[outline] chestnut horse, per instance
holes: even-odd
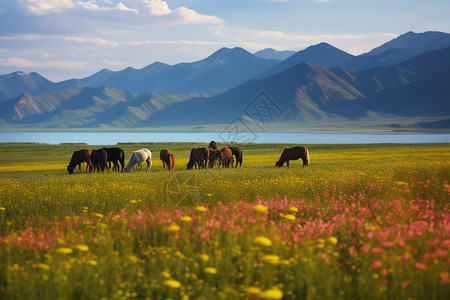
[[[280,167],[282,167],[286,161],[287,167],[289,167],[289,161],[292,160],[297,160],[301,158],[303,161],[303,166],[308,166],[310,162],[309,156],[309,152],[307,148],[303,146],[294,146],[296,147],[289,148],[285,148],[282,153],[279,160],[276,162],[275,166]]]
[[[236,162],[236,166],[237,168],[238,162],[240,166],[242,166],[242,162],[243,156],[241,149],[237,147],[229,147],[229,149],[233,152],[231,153],[235,156]]]
[[[89,169],[90,174],[92,172],[93,166],[90,160],[90,156],[92,151],[88,149],[80,149],[82,150],[78,150],[74,151],[68,166],[67,167],[69,174],[73,174],[73,171],[77,165],[79,168],[80,173],[81,171],[81,165],[82,161],[87,163],[86,168],[86,173],[89,167]]]
[[[196,147],[198,148],[193,148],[190,153],[190,159],[188,163],[187,164],[187,169],[190,170],[195,166],[196,169],[198,165],[198,169],[202,168],[206,168],[209,158],[209,149],[208,149],[204,147]]]
[[[168,170],[173,170],[174,168],[175,162],[175,158],[173,154],[169,149],[166,148],[160,151],[160,159],[162,160],[164,169],[165,169],[167,163]]]
[[[226,147],[224,147],[220,150],[222,154],[222,156],[221,163],[223,167],[225,167],[229,168],[231,162],[231,166],[233,166],[233,157],[232,150]]]

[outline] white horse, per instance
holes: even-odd
[[[132,167],[137,164],[141,169],[142,165],[142,164],[145,160],[147,163],[147,171],[151,171],[152,162],[151,159],[151,151],[147,149],[144,148],[133,152],[126,167],[125,167],[124,171],[128,173]]]

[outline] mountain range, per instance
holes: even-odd
[[[409,126],[449,128],[450,118],[450,34],[438,32],[415,33],[409,32],[360,56],[351,55],[326,43],[311,46],[296,53],[266,49],[253,54],[241,48],[222,48],[201,61],[171,65],[156,62],[142,69],[127,68],[121,71],[104,70],[82,79],[75,79],[54,83],[35,73],[17,72],[0,76],[0,124],[6,128],[40,127],[44,128],[155,127],[227,125],[238,116],[250,124],[287,124],[291,128],[300,129],[308,125],[319,126],[323,123],[333,127],[353,122],[351,126],[369,126],[369,123],[384,126]],[[276,110],[272,117],[261,119],[270,112],[257,105],[258,97],[261,93]]]

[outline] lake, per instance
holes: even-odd
[[[89,145],[115,145],[119,143],[189,142],[208,143],[212,140],[223,143],[231,142],[246,143],[250,142],[255,143],[307,144],[355,144],[378,143],[448,143],[450,140],[450,134],[444,133],[401,133],[381,130],[377,131],[367,131],[363,130],[359,131],[330,132],[326,131],[278,133],[270,132],[257,133],[249,132],[0,132],[0,143],[22,142],[45,143],[49,144],[72,143],[85,143]]]

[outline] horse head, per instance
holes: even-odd
[[[67,165],[67,170],[69,174],[73,174],[74,167],[72,167],[69,165],[68,167]]]
[[[279,161],[277,161],[275,165],[277,167],[282,167],[283,165],[284,164]]]

